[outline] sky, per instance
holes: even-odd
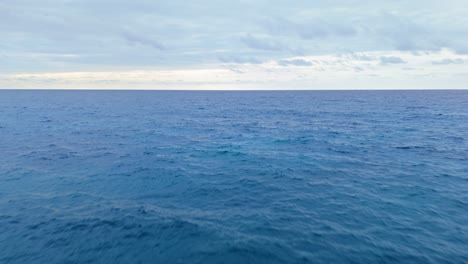
[[[385,0],[288,0],[167,0],[0,0],[0,88],[9,89],[242,89],[468,89],[468,0]]]

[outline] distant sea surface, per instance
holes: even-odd
[[[468,91],[267,91],[263,92],[177,91],[27,91],[0,90],[0,263],[292,263],[468,263]]]

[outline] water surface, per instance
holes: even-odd
[[[468,91],[353,91],[225,92],[109,91],[0,91],[0,263],[468,263]]]

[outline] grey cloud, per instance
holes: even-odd
[[[343,25],[337,24],[328,24],[320,21],[316,21],[309,24],[301,25],[298,29],[298,35],[305,39],[310,39],[321,38],[329,36],[350,37],[356,35],[357,32],[356,29],[350,26],[342,24]]]
[[[218,59],[222,62],[227,63],[246,64],[258,64],[262,63],[261,61],[253,57],[245,57],[233,55],[227,55],[223,56],[219,56]]]
[[[377,12],[373,10],[369,13],[365,12],[366,8],[357,9],[349,8],[328,9],[322,15],[318,14],[308,17],[293,18],[279,17],[271,18],[260,23],[270,35],[292,38],[296,37],[304,42],[320,43],[321,49],[326,49],[325,45],[336,48],[341,46],[339,41],[346,38],[346,45],[348,49],[360,50],[384,50],[395,49],[403,51],[417,51],[422,50],[435,51],[447,47],[457,50],[463,50],[460,46],[458,41],[453,41],[454,37],[459,40],[461,35],[467,35],[460,22],[460,27],[457,31],[447,30],[444,25],[434,22],[432,13],[426,13],[423,19],[408,13],[389,12],[385,10]],[[461,42],[466,43],[466,40]]]
[[[406,64],[406,61],[405,61],[399,57],[393,56],[383,56],[381,57],[380,58],[380,62],[383,64]]]
[[[235,66],[231,65],[227,65],[223,67],[237,74],[242,74],[246,73]]]
[[[455,59],[447,59],[449,58],[441,60],[436,61],[432,61],[432,64],[436,65],[440,65],[457,64],[461,64],[465,63],[465,60],[459,58]]]
[[[454,48],[454,49],[457,54],[464,55],[468,54],[468,40],[466,44],[465,42],[465,44]],[[468,33],[467,34],[468,36]]]
[[[159,42],[147,36],[137,34],[129,32],[125,32],[122,34],[125,39],[131,43],[135,43],[152,47],[159,50],[164,50],[166,49],[164,45],[163,45]]]
[[[354,54],[350,57],[352,57],[352,59],[360,61],[375,61],[376,59],[375,57],[366,55]]]
[[[347,37],[356,35],[357,31],[353,26],[347,24],[320,20],[321,19],[308,19],[305,21],[298,22],[294,22],[288,19],[280,17],[276,17],[276,18],[265,21],[262,24],[269,33],[273,35],[296,35],[303,39],[308,40],[318,39],[333,36]]]
[[[403,51],[411,51],[426,50],[433,51],[440,50],[441,48],[451,46],[449,38],[444,38],[444,33],[436,34],[440,31],[444,31],[444,29],[439,29],[437,25],[434,25],[434,21],[432,21],[432,17],[428,17],[424,24],[418,19],[410,15],[403,15],[392,12],[383,12],[377,17],[372,19],[374,24],[370,24],[367,26],[372,34],[390,44],[395,49]]]
[[[302,59],[293,59],[291,60],[282,60],[278,61],[278,64],[282,66],[310,66],[314,65],[310,62]]]
[[[269,39],[264,39],[252,36],[253,35],[248,34],[247,36],[241,38],[241,41],[250,48],[259,50],[272,51],[280,51],[284,49],[285,47],[281,44],[276,41]]]

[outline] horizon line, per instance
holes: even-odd
[[[245,91],[468,91],[468,88],[374,88],[366,88],[358,89],[354,88],[348,89],[170,89],[138,88],[74,88],[0,88],[0,91],[234,91],[232,92],[240,91],[238,92]]]

